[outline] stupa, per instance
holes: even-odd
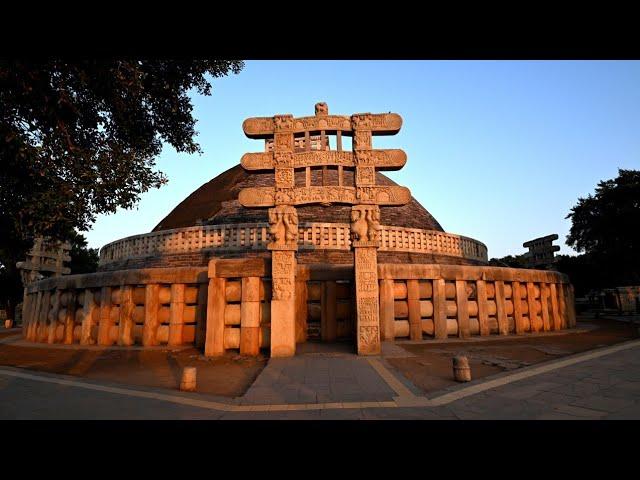
[[[161,220],[152,232],[118,240],[100,249],[100,272],[43,280],[26,287],[24,336],[31,341],[112,345],[194,345],[212,357],[233,350],[245,355],[269,353],[273,356],[294,356],[298,342],[350,340],[359,354],[379,354],[382,341],[443,339],[452,336],[464,339],[476,335],[517,335],[569,328],[575,325],[573,291],[566,276],[555,271],[488,267],[486,246],[477,240],[444,231],[438,221],[412,197],[408,188],[397,185],[380,171],[401,169],[408,159],[401,149],[374,149],[374,137],[398,133],[403,119],[395,113],[330,115],[326,103],[317,103],[314,116],[296,118],[290,115],[246,119],[242,126],[246,137],[264,141],[264,151],[244,154],[240,163],[201,186]],[[344,137],[351,137],[351,149],[342,149]]]

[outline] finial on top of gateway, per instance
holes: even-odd
[[[319,102],[315,104],[315,115],[317,116],[321,116],[328,115],[328,107],[327,103],[323,102]]]

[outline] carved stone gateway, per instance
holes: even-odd
[[[401,127],[402,119],[398,114],[355,114],[350,117],[329,115],[326,103],[317,103],[314,117],[295,118],[291,115],[276,115],[271,118],[249,118],[242,124],[247,137],[265,139],[267,146],[265,153],[246,153],[240,162],[247,171],[274,170],[274,186],[246,188],[239,193],[239,202],[245,207],[269,207],[270,241],[268,247],[272,252],[271,356],[287,356],[295,354],[295,281],[296,261],[295,254],[298,244],[298,223],[295,205],[340,203],[353,205],[351,217],[352,245],[355,251],[356,328],[357,350],[359,354],[380,354],[379,299],[377,265],[377,250],[380,246],[380,205],[405,205],[411,201],[410,191],[405,187],[375,185],[376,170],[398,170],[406,163],[406,155],[401,149],[372,150],[372,135],[396,134]],[[338,185],[327,185],[323,174],[323,185],[311,185],[310,167],[338,168]],[[355,185],[343,185],[343,168],[355,169]],[[352,152],[342,152],[342,134],[353,136]],[[337,151],[325,150],[327,134],[336,134]],[[305,169],[305,187],[295,185],[295,169]],[[312,151],[311,136],[319,131],[321,150]],[[296,132],[299,140],[306,148],[301,152],[296,150]]]

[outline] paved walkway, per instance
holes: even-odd
[[[16,368],[0,367],[0,419],[461,419],[640,419],[640,340],[569,357],[447,389],[428,399],[387,364],[383,357],[363,358],[344,353],[330,354],[312,352],[289,359],[272,359],[243,398],[233,399],[89,381],[75,377],[39,373]]]

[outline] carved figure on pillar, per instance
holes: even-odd
[[[368,241],[373,242],[379,242],[380,222],[380,212],[379,207],[375,206],[374,208],[368,208],[365,210],[367,225],[367,237]]]
[[[354,246],[362,245],[363,241],[368,244],[365,246],[376,246],[379,240],[380,222],[380,211],[378,205],[357,205],[352,207],[351,218],[351,229]]]
[[[268,214],[270,226],[269,231],[271,238],[270,249],[297,249],[298,231],[298,219],[295,207],[288,205],[280,205],[273,208],[269,209]]]

